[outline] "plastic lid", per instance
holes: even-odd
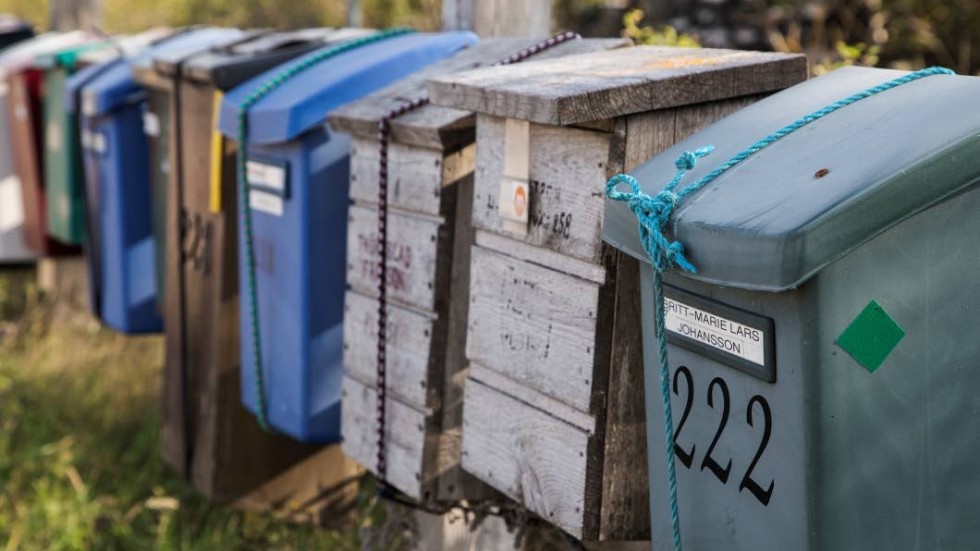
[[[208,47],[223,40],[227,40],[241,33],[238,29],[204,28],[190,31],[174,36],[168,40],[156,42],[134,58],[120,59],[112,62],[86,84],[82,92],[83,98],[82,115],[93,116],[103,114],[132,99],[142,91],[132,76],[132,64],[145,63],[155,54],[170,52],[188,53]]]
[[[328,44],[370,34],[376,31],[357,29],[342,29],[318,28],[298,31],[271,33],[222,48],[213,48],[209,51],[201,53],[186,61],[183,71],[187,78],[211,84],[221,90],[231,89],[246,80],[275,66]]]
[[[775,142],[680,203],[673,216],[672,235],[685,246],[686,256],[699,271],[690,278],[745,289],[779,291],[797,287],[817,272],[894,225],[980,180],[980,115],[975,103],[980,94],[980,78],[938,75],[914,81],[847,106]],[[879,69],[845,68],[786,90],[746,108],[701,131],[643,164],[631,173],[649,196],[656,195],[675,172],[674,163],[679,154],[710,144],[717,148],[686,175],[678,188],[695,181],[759,139],[801,117],[834,102],[906,73]],[[606,199],[604,240],[643,261],[650,262],[639,241],[636,218],[624,203]]]
[[[91,40],[92,36],[82,31],[74,31],[65,33],[46,33],[20,43],[0,53],[0,80],[5,79],[12,73],[24,70],[32,66],[38,56],[47,54]]]
[[[299,74],[276,89],[256,104],[249,112],[249,140],[253,143],[274,143],[288,141],[323,121],[330,110],[367,94],[478,41],[477,36],[470,32],[449,32],[445,33],[415,33],[395,37],[349,51]],[[225,95],[220,115],[219,130],[228,137],[237,137],[238,116],[242,102],[256,89],[284,70],[285,66],[278,66],[245,82]],[[319,53],[321,48],[289,63],[299,63]]]

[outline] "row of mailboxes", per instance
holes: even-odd
[[[431,315],[396,292],[392,326],[427,331],[461,301],[475,312],[455,350],[462,394],[423,374],[420,390],[395,388],[396,401],[453,395],[465,405],[454,434],[463,470],[577,536],[601,539],[597,513],[609,490],[594,465],[617,468],[615,418],[613,388],[631,395],[612,358],[643,359],[651,532],[657,549],[672,546],[672,506],[688,549],[824,549],[969,547],[976,538],[968,512],[980,501],[979,471],[966,458],[975,446],[971,365],[978,359],[968,319],[976,313],[977,157],[976,79],[938,74],[913,79],[898,71],[844,69],[746,105],[803,78],[800,58],[724,52],[618,51],[619,43],[596,43],[589,57],[541,63],[501,77],[492,67],[468,74],[452,63],[430,85],[442,125],[406,125],[391,154],[395,195],[415,186],[433,197],[393,196],[404,243],[419,229],[445,260],[431,259],[431,272],[468,280],[449,305],[436,302]],[[472,33],[377,33],[366,30],[313,29],[289,33],[194,27],[109,44],[80,33],[44,36],[0,54],[6,106],[0,118],[0,152],[15,162],[0,184],[0,258],[26,258],[10,241],[10,179],[24,195],[26,243],[41,255],[85,245],[95,311],[106,324],[123,332],[164,332],[167,344],[163,436],[166,459],[213,497],[235,498],[311,450],[265,431],[250,417],[295,440],[324,444],[341,439],[341,393],[370,390],[365,373],[342,382],[352,340],[344,341],[352,306],[372,322],[374,266],[358,281],[348,231],[376,206],[351,179],[371,175],[370,128],[352,141],[336,129],[377,124],[379,114],[419,95],[421,81],[371,97],[326,125],[327,114],[477,43]],[[671,215],[658,230],[683,246],[698,273],[653,272],[636,219],[670,201]],[[794,119],[807,122],[767,143],[689,197],[659,191],[680,170],[682,188]],[[533,377],[563,356],[535,340],[575,343],[573,329],[588,321],[585,383],[560,371]],[[604,177],[628,169],[648,196],[602,202]],[[711,92],[638,95],[636,89],[690,82],[716,82]],[[674,441],[666,442],[660,390],[672,400]],[[663,319],[669,370],[661,381],[657,319]],[[676,504],[669,503],[668,452],[676,462]],[[558,438],[554,460],[527,451]],[[623,99],[606,105],[572,95],[583,91]],[[450,213],[456,223],[451,248],[439,239]],[[620,314],[635,307],[640,328],[620,325]],[[642,262],[634,279],[627,259],[600,239]],[[522,219],[506,191],[523,190]],[[640,348],[623,351],[615,340],[629,334]],[[663,313],[653,292],[658,276],[664,279]],[[360,149],[365,169],[349,166],[351,149]],[[397,347],[396,370],[415,353]],[[410,252],[388,249],[412,271]],[[466,258],[465,271],[436,263]],[[370,262],[379,252],[371,241],[362,252]],[[606,71],[612,59],[635,66]]]
[[[476,42],[473,33],[382,33],[366,29],[313,29],[284,33],[214,28],[196,28],[133,40],[93,41],[79,32],[71,49],[62,46],[31,66],[50,86],[35,102],[47,105],[48,124],[32,128],[50,174],[60,180],[47,188],[49,208],[38,210],[39,231],[53,242],[85,244],[93,309],[105,324],[124,333],[165,332],[167,342],[163,430],[164,456],[206,493],[220,499],[236,498],[313,450],[263,432],[240,403],[280,432],[299,440],[323,443],[339,440],[339,413],[347,208],[349,139],[326,129],[327,112]],[[304,69],[248,110],[248,203],[254,236],[239,240],[239,179],[236,171],[241,103],[279,74],[299,65]],[[252,297],[250,285],[254,285],[258,311],[239,307],[239,296]],[[259,258],[253,277],[243,251],[248,242]],[[257,361],[251,338],[263,339],[263,356]],[[264,365],[264,380],[255,380],[255,365]],[[269,397],[266,403],[254,401],[259,392]]]

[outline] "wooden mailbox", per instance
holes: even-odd
[[[428,105],[393,120],[388,155],[388,215],[387,278],[388,363],[386,439],[388,481],[410,497],[427,502],[472,499],[486,495],[486,489],[459,470],[463,369],[472,232],[471,219],[475,158],[475,116],[469,111]],[[352,134],[348,257],[344,347],[343,450],[358,462],[374,470],[377,447],[376,390],[378,295],[377,260],[379,152],[378,124],[387,111],[424,95],[427,78],[489,65],[537,42],[529,39],[497,39],[484,42],[370,96],[334,111],[328,118],[333,129]],[[619,39],[569,41],[538,55],[547,58],[627,46],[628,42]]]
[[[587,541],[649,539],[649,516],[637,262],[602,243],[604,185],[609,177],[633,167],[704,126],[768,94],[806,79],[807,67],[803,56],[721,50],[636,47],[434,77],[428,87],[435,105],[477,112],[477,149],[472,218],[475,243],[471,253],[462,447],[462,468],[574,536]],[[665,184],[674,174],[663,174]]]

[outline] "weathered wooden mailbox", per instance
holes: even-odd
[[[806,63],[802,56],[717,50],[640,47],[478,70],[431,80],[428,88],[435,104],[477,112],[477,152],[472,219],[476,241],[471,253],[469,315],[466,349],[469,366],[464,395],[462,438],[462,468],[582,540],[635,540],[649,538],[648,500],[637,284],[639,265],[601,242],[604,184],[609,177],[634,166],[700,128],[770,93],[806,79]]]
[[[980,463],[975,461],[980,349],[973,320],[980,310],[979,258],[975,252],[980,232],[980,112],[971,107],[980,92],[980,78],[932,75],[887,90],[840,109],[773,143],[678,204],[669,227],[671,239],[682,243],[698,274],[665,273],[665,318],[676,430],[674,445],[681,530],[685,549],[831,550],[842,549],[968,549],[977,546],[976,510],[980,507]],[[674,174],[674,159],[709,143],[717,148],[685,176],[679,188],[700,178],[769,133],[838,100],[909,74],[896,71],[850,68],[836,71],[766,99],[687,139],[631,172],[646,193],[655,195]],[[643,262],[642,293],[654,548],[672,549],[667,496],[666,453],[653,322],[652,273],[638,239],[636,218],[623,203],[607,201],[605,239]]]
[[[475,159],[475,115],[469,111],[428,105],[393,120],[388,157],[388,251],[387,258],[388,364],[386,442],[389,482],[411,497],[429,502],[471,499],[488,493],[459,469],[463,371],[469,276],[469,255],[472,238],[471,216]],[[378,444],[376,408],[378,300],[378,237],[379,121],[390,110],[424,95],[426,79],[492,64],[538,42],[530,39],[495,39],[475,45],[450,58],[331,114],[330,122],[335,130],[352,134],[350,195],[353,202],[348,215],[348,257],[344,336],[344,360],[345,370],[342,426],[345,453],[374,471]],[[629,42],[619,39],[569,41],[537,55],[546,58],[626,46]]]
[[[157,56],[152,63],[155,79],[170,84],[169,105],[162,111],[171,115],[170,134],[159,138],[157,145],[168,152],[167,240],[172,246],[165,270],[171,296],[164,308],[167,353],[164,373],[162,434],[165,459],[193,481],[198,489],[214,499],[235,499],[317,451],[319,447],[304,445],[285,436],[263,430],[240,403],[239,301],[237,219],[238,204],[235,171],[236,145],[215,130],[216,106],[224,93],[256,75],[317,48],[369,32],[346,29],[319,28],[277,33],[250,32],[235,42],[193,52]],[[338,468],[344,476],[351,469]]]

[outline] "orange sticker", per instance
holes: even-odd
[[[526,216],[527,202],[527,194],[526,187],[522,186],[517,186],[514,192],[513,205],[515,216],[522,219]]]

